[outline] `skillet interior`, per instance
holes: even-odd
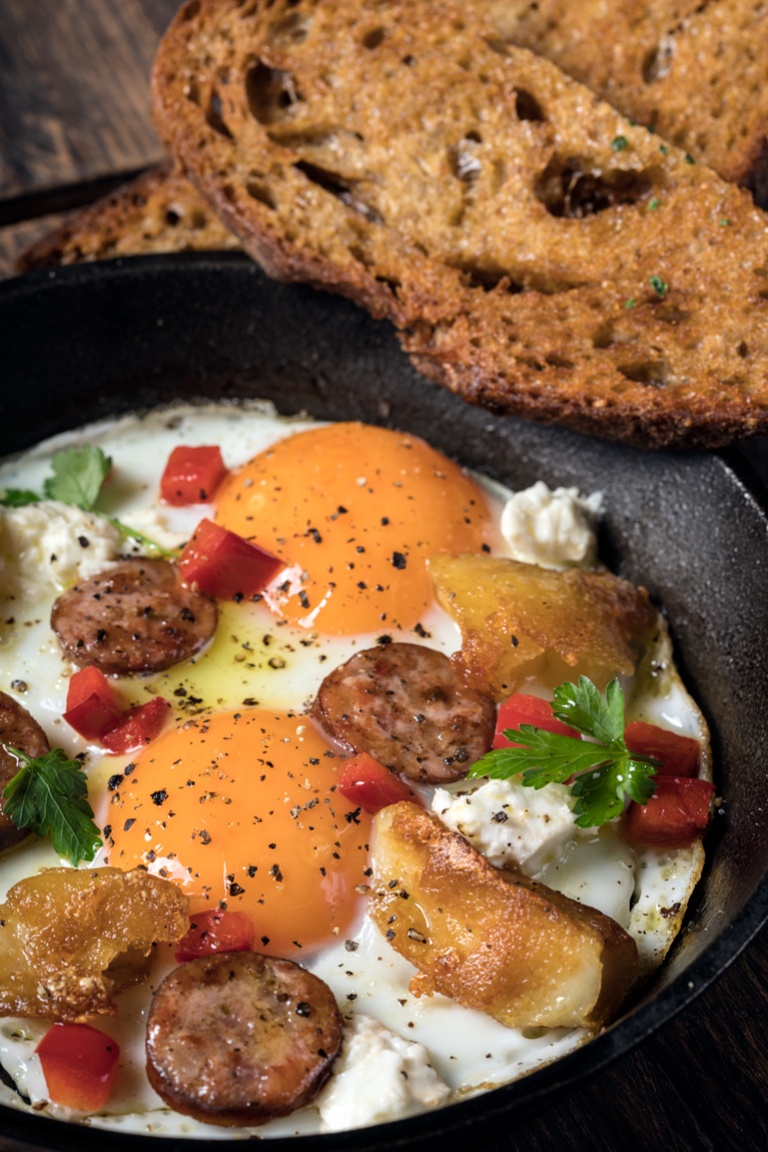
[[[768,521],[759,497],[729,459],[716,456],[647,453],[474,410],[414,373],[389,329],[348,304],[301,287],[276,285],[238,255],[136,259],[38,274],[0,286],[0,455],[26,447],[51,434],[102,417],[177,399],[264,396],[283,411],[388,424],[423,434],[439,449],[518,488],[537,479],[606,493],[602,555],[620,574],[646,586],[668,612],[681,670],[712,726],[718,789],[726,804],[708,838],[708,867],[686,927],[669,961],[633,1011],[585,1048],[515,1084],[439,1113],[348,1134],[293,1139],[290,1148],[374,1149],[432,1145],[444,1135],[482,1129],[490,1135],[514,1118],[542,1109],[558,1088],[570,1086],[628,1049],[680,1009],[724,969],[768,916],[768,845],[759,814],[768,809],[768,720],[761,704],[768,696],[768,616],[763,575],[768,565]],[[100,1149],[103,1134],[0,1108],[0,1149]],[[110,1148],[147,1151],[143,1139],[109,1133]],[[201,1152],[208,1142],[189,1141],[189,1152]]]

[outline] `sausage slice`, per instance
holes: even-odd
[[[225,1126],[257,1125],[291,1112],[312,1100],[327,1078],[342,1043],[342,1022],[332,991],[323,981],[293,962],[251,952],[219,953],[194,960],[170,972],[155,993],[149,1014],[146,1045],[148,1078],[153,1088],[172,1109],[205,1122]]]
[[[59,597],[53,605],[51,625],[65,654],[78,666],[95,665],[107,674],[124,674],[161,671],[195,654],[212,638],[217,625],[217,608],[214,599],[182,584],[174,567],[163,559],[131,558],[121,561],[118,565],[75,586]]]
[[[362,651],[325,677],[313,706],[313,715],[334,738],[355,753],[365,751],[392,770],[418,782],[442,783],[464,778],[471,764],[490,749],[495,727],[496,709],[492,698],[467,686],[444,653],[420,645],[395,643]]]
[[[49,742],[42,728],[26,709],[9,695],[0,692],[0,794],[19,770],[19,765],[15,757],[7,751],[5,746],[15,747],[33,759],[42,756],[50,750]],[[0,850],[7,848],[25,838],[28,834],[26,830],[17,828],[10,818],[2,811],[2,802],[0,798]]]

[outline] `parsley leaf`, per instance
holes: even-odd
[[[106,520],[126,538],[137,542],[147,551],[174,560],[178,555],[178,550],[168,549],[148,536],[96,508],[104,481],[112,465],[112,460],[100,448],[88,445],[60,450],[53,454],[51,464],[53,475],[44,479],[42,496],[28,490],[6,489],[0,498],[0,504],[9,507],[21,507],[48,499],[75,506],[85,511],[91,511]]]
[[[3,809],[17,827],[29,829],[42,837],[50,837],[56,851],[76,866],[83,860],[92,860],[96,850],[102,843],[101,836],[93,820],[93,812],[88,801],[86,777],[79,760],[69,760],[62,748],[55,748],[35,759],[10,746],[4,746],[20,762],[21,768],[2,791]]]
[[[40,498],[35,492],[28,490],[9,488],[3,491],[0,500],[0,505],[7,507],[23,507],[38,502]]]
[[[581,676],[578,685],[565,682],[555,690],[552,710],[555,717],[591,739],[585,740],[555,733],[527,724],[521,724],[519,729],[506,729],[503,735],[520,746],[499,749],[489,752],[471,767],[468,776],[504,779],[522,773],[522,785],[541,788],[551,783],[566,783],[573,777],[571,788],[576,801],[573,810],[579,827],[598,827],[621,814],[627,797],[639,803],[646,803],[653,793],[658,760],[630,753],[624,739],[624,697],[618,679],[609,682],[604,698],[590,679]]]
[[[663,278],[657,275],[653,275],[649,277],[649,282],[655,293],[663,298],[667,293],[669,289],[668,283],[663,280]]]
[[[113,461],[100,449],[89,444],[82,447],[74,447],[57,452],[53,455],[51,463],[53,475],[44,481],[44,494],[46,498],[77,506],[86,511],[94,510],[103,482],[110,470]]]

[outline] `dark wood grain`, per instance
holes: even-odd
[[[178,0],[124,0],[120,3],[91,0],[3,0],[0,22],[0,202],[34,191],[69,185],[156,162],[163,153],[151,124],[149,86],[151,64],[158,40],[176,10]]]
[[[493,1152],[612,1152],[642,1148],[649,1152],[763,1152],[768,1146],[768,1060],[765,1055],[768,1032],[768,933],[765,929],[733,965],[680,1016],[645,1041],[640,1047],[570,1092],[568,1096],[527,1122],[517,1124],[507,1139],[483,1150]]]

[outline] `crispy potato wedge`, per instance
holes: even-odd
[[[125,872],[117,868],[87,869],[53,868],[21,880],[10,889],[0,911],[0,1015],[40,1017],[57,1021],[80,1022],[96,1015],[117,1013],[113,995],[143,978],[146,971],[145,959],[156,942],[176,942],[189,928],[188,899],[174,883],[148,874],[143,868]]]
[[[374,820],[376,879],[371,900],[371,916],[394,948],[419,968],[410,985],[413,994],[441,993],[468,1007],[484,1012],[509,1027],[598,1027],[619,1008],[635,976],[638,953],[633,939],[611,918],[534,882],[515,870],[497,870],[463,838],[443,825],[437,816],[406,800],[381,810]]]
[[[581,675],[588,676],[602,691],[613,676],[632,673],[644,641],[656,623],[657,613],[644,590],[610,573],[576,569],[560,572],[506,558],[464,554],[453,557],[443,553],[430,558],[430,568],[439,602],[459,625],[462,635],[462,650],[454,657],[475,689],[491,691],[498,701],[505,698],[535,676],[552,689]]]

